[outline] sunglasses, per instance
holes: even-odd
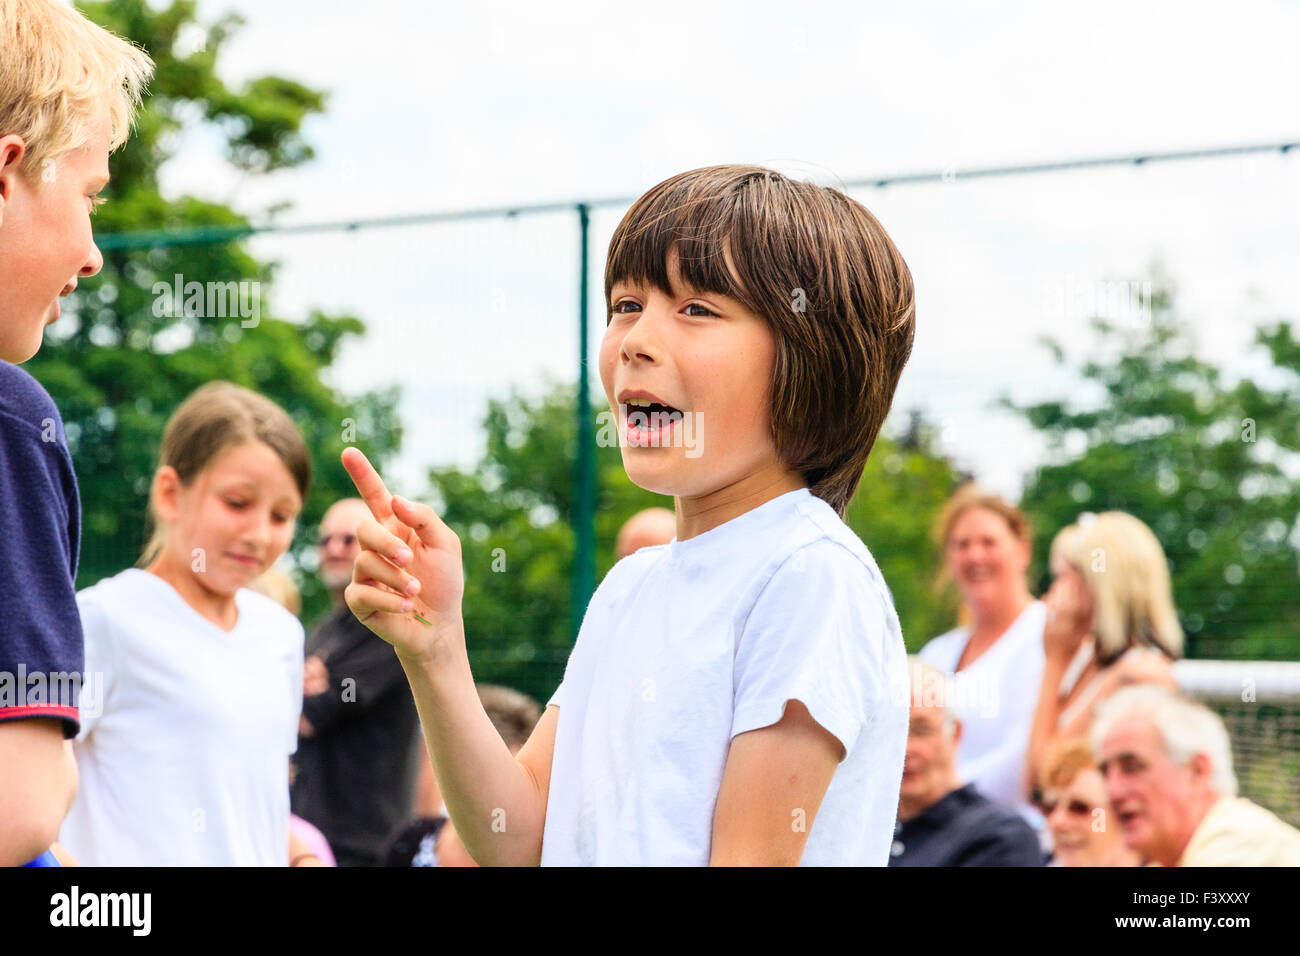
[[[1072,816],[1083,817],[1090,816],[1094,808],[1084,801],[1078,800],[1072,800],[1066,804],[1067,813]],[[1055,810],[1059,801],[1053,800],[1049,801],[1045,800],[1038,805],[1045,816],[1050,816]]]

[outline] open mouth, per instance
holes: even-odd
[[[680,423],[684,415],[683,411],[672,406],[659,402],[637,399],[629,399],[621,406],[625,423],[625,434],[629,445],[644,446],[664,445],[671,436],[673,428]]]

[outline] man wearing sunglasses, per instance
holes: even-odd
[[[386,841],[412,813],[419,746],[418,717],[405,675],[392,647],[359,622],[347,606],[342,595],[352,579],[354,562],[360,549],[356,536],[356,527],[371,515],[363,500],[341,499],[328,509],[319,527],[319,578],[332,595],[333,609],[309,634],[304,672],[304,699],[291,800],[293,812],[323,831],[340,866],[381,866]]]

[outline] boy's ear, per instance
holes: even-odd
[[[14,183],[26,151],[25,144],[22,138],[14,133],[0,137],[0,225],[2,225],[6,206],[13,193]]]

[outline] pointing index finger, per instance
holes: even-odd
[[[343,449],[341,457],[342,462],[353,482],[375,519],[383,523],[393,516],[391,501],[392,497],[379,474],[361,451],[353,446]]]

